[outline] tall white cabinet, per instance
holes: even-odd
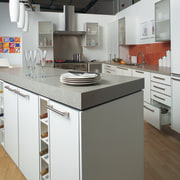
[[[39,153],[38,148],[39,150],[38,117],[38,96],[34,94],[12,85],[4,82],[4,102],[5,124],[5,148],[7,152],[12,159],[15,163],[20,169],[24,175],[28,180],[39,180]]]

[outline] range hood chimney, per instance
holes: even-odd
[[[64,16],[65,20],[64,18],[65,22],[65,31],[75,31],[75,22],[76,18],[75,20],[74,6],[64,5]]]
[[[65,4],[63,8],[64,10],[64,14],[65,30],[63,31],[55,31],[54,34],[59,35],[57,34],[62,35],[81,35],[85,34],[85,31],[76,31],[76,20],[74,10],[75,9],[74,6],[66,5]]]

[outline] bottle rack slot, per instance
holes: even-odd
[[[0,143],[3,147],[4,145],[4,102],[3,87],[3,81],[0,81]]]
[[[39,110],[40,114],[39,117],[40,131],[39,135],[40,139],[40,149],[39,153],[40,161],[40,179],[42,180],[46,180],[50,179],[49,168],[49,132],[49,122],[48,111],[46,107],[48,104],[48,99],[44,98],[45,97],[40,97],[39,106]]]

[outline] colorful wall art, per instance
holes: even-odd
[[[21,48],[20,44],[21,42],[21,38],[19,37],[0,37],[0,53],[20,53],[20,48]]]

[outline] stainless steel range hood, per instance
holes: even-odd
[[[85,31],[76,31],[76,20],[74,10],[74,6],[64,5],[64,17],[65,27],[64,31],[55,31],[54,34],[57,35],[84,35],[85,33]]]

